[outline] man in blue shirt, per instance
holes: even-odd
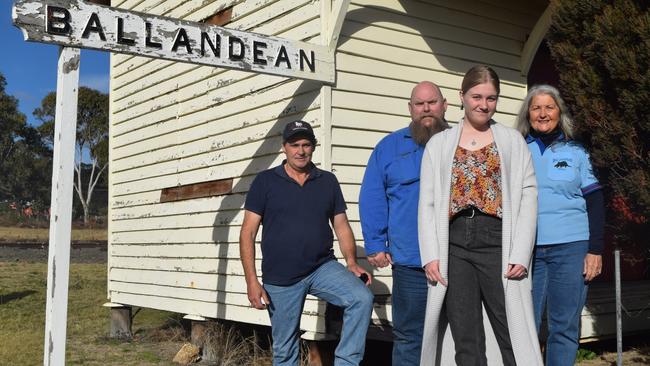
[[[378,143],[370,157],[362,183],[359,200],[361,221],[366,254],[370,263],[380,268],[392,265],[393,285],[392,289],[393,365],[419,365],[421,345],[427,294],[427,280],[421,265],[417,233],[417,217],[419,193],[420,166],[425,145],[433,134],[449,127],[444,117],[447,107],[447,103],[438,86],[431,82],[422,81],[413,88],[408,106],[412,121],[410,125],[387,136]]]
[[[307,122],[295,121],[285,125],[282,149],[286,159],[280,166],[259,173],[253,182],[246,197],[244,218],[240,234],[240,255],[246,279],[248,299],[253,307],[268,310],[272,327],[273,366],[298,366],[299,356],[299,324],[306,295],[310,294],[344,309],[342,330],[339,344],[335,351],[335,366],[358,365],[363,358],[366,334],[372,310],[373,295],[366,286],[372,282],[367,272],[357,264],[355,241],[345,212],[346,206],[338,181],[332,173],[318,169],[311,160],[316,144],[316,139],[311,126]],[[255,263],[255,240],[260,224],[262,224],[262,286],[257,277]],[[336,234],[347,268],[336,260],[333,250],[333,238],[330,222]]]

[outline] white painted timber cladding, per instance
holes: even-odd
[[[288,79],[282,77],[170,62],[125,55],[113,55],[111,81],[111,165],[109,293],[112,302],[268,325],[268,313],[249,309],[237,245],[245,194],[256,173],[280,163],[280,135],[284,124],[299,117],[314,124],[317,135],[321,136],[320,83]],[[198,2],[172,1],[124,1],[111,4],[138,11],[195,21],[199,21],[234,3],[232,22],[226,27],[318,44],[321,28],[320,3],[307,0],[205,2],[196,6]],[[159,204],[161,189],[173,186],[234,177],[232,195]],[[306,304],[302,322],[305,330],[324,332],[324,305],[312,298]],[[314,157],[318,163],[322,155],[319,147]]]
[[[245,195],[255,174],[280,162],[280,132],[286,122],[299,118],[314,123],[318,140],[331,142],[317,147],[314,159],[320,165],[329,153],[332,168],[341,183],[357,245],[357,253],[366,269],[357,203],[360,184],[371,149],[384,135],[409,124],[407,101],[413,84],[426,79],[438,82],[450,105],[446,116],[451,122],[460,119],[458,91],[464,72],[476,63],[487,63],[496,69],[502,81],[497,120],[510,125],[526,91],[525,78],[518,69],[524,40],[537,20],[523,5],[498,6],[470,0],[455,1],[357,0],[350,4],[336,50],[337,81],[331,92],[331,112],[321,111],[320,84],[270,76],[114,54],[112,63],[111,180],[111,233],[109,283],[111,301],[179,312],[268,325],[268,314],[248,308],[237,244]],[[233,4],[233,20],[226,27],[317,43],[328,14],[321,14],[322,3],[306,0],[207,1],[197,2],[150,0],[124,0],[113,4],[139,11],[197,21]],[[234,178],[232,195],[159,204],[161,188],[224,178]],[[375,280],[372,288],[377,297],[373,322],[390,320],[390,269],[374,270]],[[323,303],[309,300],[306,304],[301,326],[305,331],[324,332]],[[342,257],[335,242],[336,256]]]

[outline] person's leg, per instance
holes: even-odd
[[[373,295],[363,282],[337,261],[332,260],[322,265],[308,277],[310,286],[309,293],[332,304],[344,308],[343,323],[340,340],[335,352],[335,366],[352,365],[358,365],[364,357],[366,335],[372,311]]]
[[[549,276],[547,306],[549,333],[547,340],[546,356],[547,366],[554,366],[573,365],[579,345],[578,342],[581,312],[585,302],[587,291],[587,286],[582,275],[584,258],[588,249],[588,241],[571,243],[552,246],[552,260],[549,266]]]
[[[273,366],[299,366],[299,327],[300,319],[307,291],[306,284],[304,280],[290,286],[277,286],[266,284],[262,285],[269,296],[271,303],[267,306],[272,326],[272,334]]]
[[[534,311],[535,322],[538,335],[541,333],[541,325],[547,299],[548,277],[548,265],[546,255],[547,246],[536,246],[534,253],[533,267],[531,272],[532,276],[532,296]]]
[[[394,265],[392,273],[393,282],[391,295],[393,336],[393,348],[392,355],[393,365],[419,365],[428,289],[426,276],[423,269]]]
[[[505,304],[505,295],[503,287],[501,228],[501,220],[490,217],[484,216],[478,218],[476,246],[471,257],[474,262],[474,266],[478,269],[478,277],[482,300],[499,346],[503,364],[507,366],[516,366],[508,326]]]
[[[455,360],[457,365],[480,366],[488,364],[485,353],[485,340],[479,282],[475,268],[468,259],[470,249],[473,239],[472,231],[473,223],[468,219],[462,217],[454,220],[450,227],[450,244],[448,278],[448,285],[445,303],[446,312],[455,347]]]

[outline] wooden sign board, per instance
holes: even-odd
[[[22,30],[27,41],[52,43],[70,47],[87,48],[211,66],[277,75],[294,78],[316,80],[328,83],[335,82],[334,51],[324,46],[199,23],[152,15],[92,4],[79,0],[19,0],[13,6],[13,24]]]

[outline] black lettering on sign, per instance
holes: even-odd
[[[205,56],[205,44],[207,43],[212,51],[215,57],[220,58],[221,37],[217,34],[215,34],[215,43],[213,43],[206,32],[201,32],[201,56]]]
[[[254,41],[253,44],[253,60],[255,64],[266,65],[267,63],[266,59],[264,59],[263,50],[267,48],[267,44],[264,42],[258,41]]]
[[[291,70],[291,66],[289,58],[285,47],[284,46],[280,46],[276,60],[275,65],[273,66],[278,67],[282,62],[286,63],[286,67]]]
[[[123,19],[118,17],[117,20],[117,42],[121,44],[130,45],[134,45],[136,40],[128,38],[124,37],[124,21]]]
[[[244,58],[245,54],[245,47],[244,43],[240,38],[232,36],[230,36],[229,39],[229,58],[232,60],[241,60]],[[239,49],[239,53],[235,53],[235,44],[237,44]]]
[[[71,28],[70,23],[71,17],[70,13],[67,9],[60,7],[46,5],[46,32],[51,34],[68,35],[71,33]]]
[[[147,22],[145,22],[145,46],[153,48],[162,49],[162,44],[158,42],[155,42],[151,40],[151,31],[152,27],[151,23]]]
[[[310,59],[308,59],[306,53],[301,49],[299,50],[300,58],[300,70],[304,72],[304,64],[306,63],[309,68],[311,72],[315,72],[315,64],[314,60],[315,58],[314,50],[310,51]]]
[[[189,40],[186,32],[184,28],[179,28],[176,34],[172,48],[172,51],[175,52],[177,51],[179,45],[181,46],[185,46],[185,47],[187,54],[191,54],[192,52]]]
[[[82,38],[89,38],[90,33],[93,32],[97,33],[102,41],[107,41],[101,25],[98,15],[95,13],[91,13],[91,16],[90,16],[82,34]]]

